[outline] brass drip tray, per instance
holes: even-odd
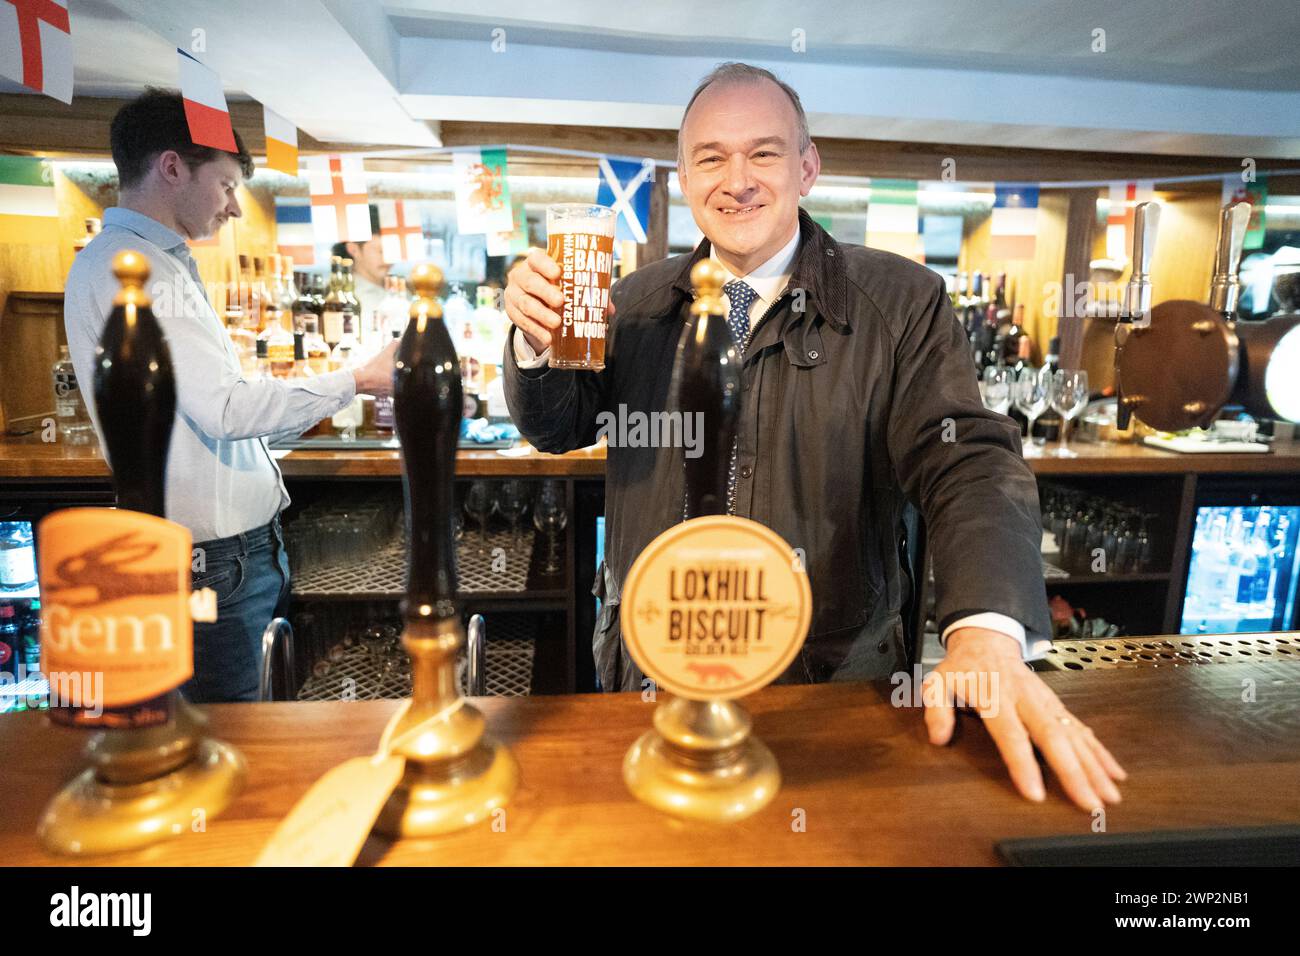
[[[1171,666],[1188,666],[1251,661],[1288,661],[1300,663],[1300,632],[1284,636],[1272,635],[1245,636],[1235,635],[1183,635],[1173,639],[1111,638],[1099,640],[1055,640],[1045,658],[1033,663],[1045,669],[1076,670]]]

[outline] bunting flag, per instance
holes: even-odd
[[[297,130],[295,125],[265,106],[263,106],[266,147],[267,167],[297,177],[299,170]]]
[[[1109,201],[1106,238],[1107,258],[1123,261],[1129,260],[1132,249],[1135,208],[1138,204],[1154,200],[1154,181],[1145,180],[1134,182],[1111,182],[1108,189]]]
[[[1266,205],[1268,192],[1267,175],[1260,174],[1255,180],[1248,182],[1242,181],[1239,176],[1233,176],[1224,180],[1222,192],[1222,204],[1226,205],[1241,201],[1246,201],[1252,203],[1252,211],[1243,245],[1243,251],[1250,251],[1262,248],[1265,235],[1266,221]]]
[[[424,257],[423,228],[417,219],[408,220],[407,204],[402,200],[379,200],[376,204],[378,208],[379,228],[384,261],[390,264],[410,261]]]
[[[237,152],[232,124],[219,75],[189,54],[177,48],[180,88],[191,139],[194,143],[233,153]]]
[[[364,242],[372,237],[370,213],[364,178],[363,161],[360,156],[310,156],[306,162],[311,198],[311,221],[317,244],[330,245],[342,241]]]
[[[458,232],[463,235],[508,232],[514,227],[508,179],[506,149],[460,151],[453,153],[453,163],[458,222]]]
[[[51,165],[45,160],[29,157],[0,156],[0,242],[29,244],[58,243],[58,215]]]
[[[0,74],[37,92],[43,93],[67,104],[71,102],[73,87],[73,54],[67,0],[0,0]]]
[[[1034,255],[1038,225],[1038,211],[1039,191],[1037,187],[995,185],[995,200],[992,212],[989,256],[995,260],[1032,259]]]
[[[920,230],[916,181],[904,180],[873,179],[867,211],[866,244],[871,247],[892,252],[923,263],[925,256]]]
[[[295,265],[313,265],[315,261],[314,248],[315,240],[312,223],[313,208],[309,201],[296,197],[275,197],[275,212],[277,235],[277,251],[292,258]]]
[[[502,256],[515,255],[525,252],[528,247],[528,236],[526,214],[522,201],[512,200],[512,215],[513,227],[510,231],[487,234],[487,256]]]
[[[603,157],[599,160],[600,180],[596,203],[616,210],[616,240],[633,241],[640,244],[647,242],[651,196],[655,173],[655,162],[649,158],[639,161],[620,160]]]

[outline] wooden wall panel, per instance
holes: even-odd
[[[1040,360],[1051,337],[1056,334],[1055,297],[1050,293],[1060,281],[1064,261],[1066,238],[1066,222],[1069,193],[1064,190],[1044,190],[1040,193],[1038,235],[1033,259],[1000,261],[992,259],[989,253],[991,234],[991,215],[965,218],[962,245],[958,260],[958,271],[1007,272],[1009,294],[1014,294],[1016,302],[1025,304],[1025,325],[1035,345],[1035,360]]]

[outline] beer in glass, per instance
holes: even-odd
[[[609,300],[616,218],[614,210],[604,206],[581,203],[550,204],[547,209],[548,253],[561,269],[559,284],[564,296],[560,327],[553,333],[549,365],[554,368],[596,370],[604,369],[605,343],[608,324],[605,315]]]

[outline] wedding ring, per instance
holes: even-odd
[[[1064,726],[1071,726],[1074,722],[1071,717],[1066,716],[1062,716],[1058,717],[1058,721]]]

